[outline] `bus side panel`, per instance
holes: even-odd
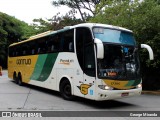
[[[81,93],[80,86],[83,82],[83,72],[80,67],[78,62],[77,57],[75,53],[66,52],[62,52],[61,54],[60,52],[55,63],[54,70],[56,69],[56,78],[57,76],[56,81],[57,81],[56,84],[56,90],[60,91],[59,90],[60,82],[62,79],[63,78],[67,78],[70,82],[72,89],[72,91],[73,95],[77,96],[84,97],[84,94]]]
[[[13,79],[14,68],[13,67],[13,58],[9,57],[8,58],[8,77],[12,79]]]
[[[23,82],[28,83],[30,80],[30,76],[32,75],[34,68],[35,65],[38,57],[38,55],[32,55],[34,56],[30,56],[16,57],[10,57],[8,60],[8,74],[9,78],[12,78],[13,80],[13,74],[15,71],[18,76],[18,73],[21,73],[22,78]]]
[[[58,53],[52,53],[48,54],[44,54],[40,55],[39,56],[36,63],[34,70],[30,78],[32,80],[28,83],[35,85],[43,87],[50,89],[53,89],[54,91],[55,87],[56,80],[55,69],[56,71],[55,66],[54,68],[57,59]]]
[[[84,73],[84,77],[83,90],[84,92],[83,93],[85,96],[85,98],[94,100],[95,98],[95,83],[96,85],[95,80],[97,78],[89,76],[85,74]]]

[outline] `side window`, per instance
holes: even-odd
[[[63,46],[62,44],[63,48],[63,51],[66,52],[74,52],[74,29],[67,31],[63,33],[63,39],[62,37],[63,43],[62,42]]]
[[[14,46],[9,47],[9,56],[12,57],[20,56],[20,51],[19,53],[20,47],[16,45]]]
[[[38,46],[35,50],[35,45],[32,50],[32,54],[34,54],[34,52],[38,53],[39,54],[45,54],[47,51],[47,41],[48,37],[43,37],[36,40],[36,41],[38,45]]]
[[[50,52],[74,52],[74,29],[72,30],[70,30],[63,32],[50,36],[47,42],[47,51]]]
[[[16,46],[16,52],[15,56],[20,56],[20,46]]]
[[[56,35],[55,36],[53,39],[54,39],[53,41],[57,40],[56,39],[55,40],[56,37],[59,43],[58,50],[58,51],[63,52],[74,52],[74,29],[70,30],[68,30],[64,32],[59,33]]]
[[[29,41],[31,42],[27,42],[27,55],[32,55],[37,54],[36,49],[37,44],[35,44],[35,41]]]
[[[70,30],[49,36],[44,37],[34,40],[19,44],[20,45],[14,46],[9,48],[9,56],[22,56],[29,55],[42,54],[56,52],[74,52],[74,29]]]
[[[29,54],[28,51],[28,45],[27,44],[29,43],[23,43],[21,46],[21,54],[24,56]]]
[[[90,76],[95,76],[95,62],[94,47],[92,36],[92,35],[89,29],[87,28],[77,28],[76,31],[76,48],[77,56],[79,63],[85,74],[89,75]]]
[[[53,35],[48,38],[48,42],[46,43],[48,43],[47,48],[48,46],[48,52],[56,52],[60,51],[60,38],[61,40],[60,35],[56,34],[57,35]]]

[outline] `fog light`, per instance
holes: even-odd
[[[138,88],[142,88],[142,84],[138,84],[137,87]]]
[[[105,86],[106,91],[107,90],[110,90],[110,87],[109,86]]]
[[[112,90],[113,88],[106,85],[98,85],[99,88],[105,90]]]

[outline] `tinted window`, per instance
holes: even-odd
[[[95,61],[94,50],[94,46],[92,38],[92,35],[89,29],[87,28],[77,28],[76,31],[76,48],[77,56],[79,63],[81,67],[84,72],[85,73],[90,76],[95,76]]]
[[[9,47],[9,55],[10,57],[23,56],[28,55],[43,54],[57,52],[74,52],[74,29],[73,29],[71,30],[70,30],[56,34],[55,34],[48,36],[40,38],[26,42],[13,46]]]
[[[63,51],[66,52],[74,52],[74,29],[67,31],[63,33],[63,35],[62,39],[63,43],[62,42],[63,46],[62,44],[63,48]]]

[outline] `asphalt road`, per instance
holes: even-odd
[[[73,114],[78,115],[78,111],[85,111],[82,116],[85,117],[86,114],[87,116],[86,120],[93,116],[92,115],[96,117],[96,113],[98,115],[100,114],[97,112],[101,112],[100,116],[101,115],[105,117],[106,112],[111,115],[112,120],[113,119],[123,120],[134,119],[141,119],[139,116],[138,118],[132,117],[134,118],[128,117],[123,117],[122,111],[133,111],[160,111],[160,96],[158,95],[149,95],[145,94],[140,96],[128,98],[119,99],[115,100],[105,101],[98,102],[84,99],[83,98],[79,98],[77,97],[75,101],[67,101],[61,98],[60,94],[57,92],[37,87],[29,85],[21,86],[19,86],[12,81],[12,80],[7,77],[7,71],[3,71],[2,74],[3,74],[0,78],[0,111],[53,111],[74,111]],[[156,119],[158,120],[157,116],[156,118],[149,117],[148,120]],[[73,117],[69,117],[70,120],[74,119]],[[95,112],[92,113],[88,111],[90,111],[97,111],[94,113]],[[84,119],[81,117],[79,117],[79,119]],[[100,117],[99,120],[103,118],[104,117]],[[68,114],[72,114],[70,113],[65,113]],[[158,114],[158,116],[160,116],[159,114],[160,112]],[[121,116],[121,118],[118,117]],[[59,116],[58,119],[60,119]],[[50,119],[52,118],[47,118]]]

